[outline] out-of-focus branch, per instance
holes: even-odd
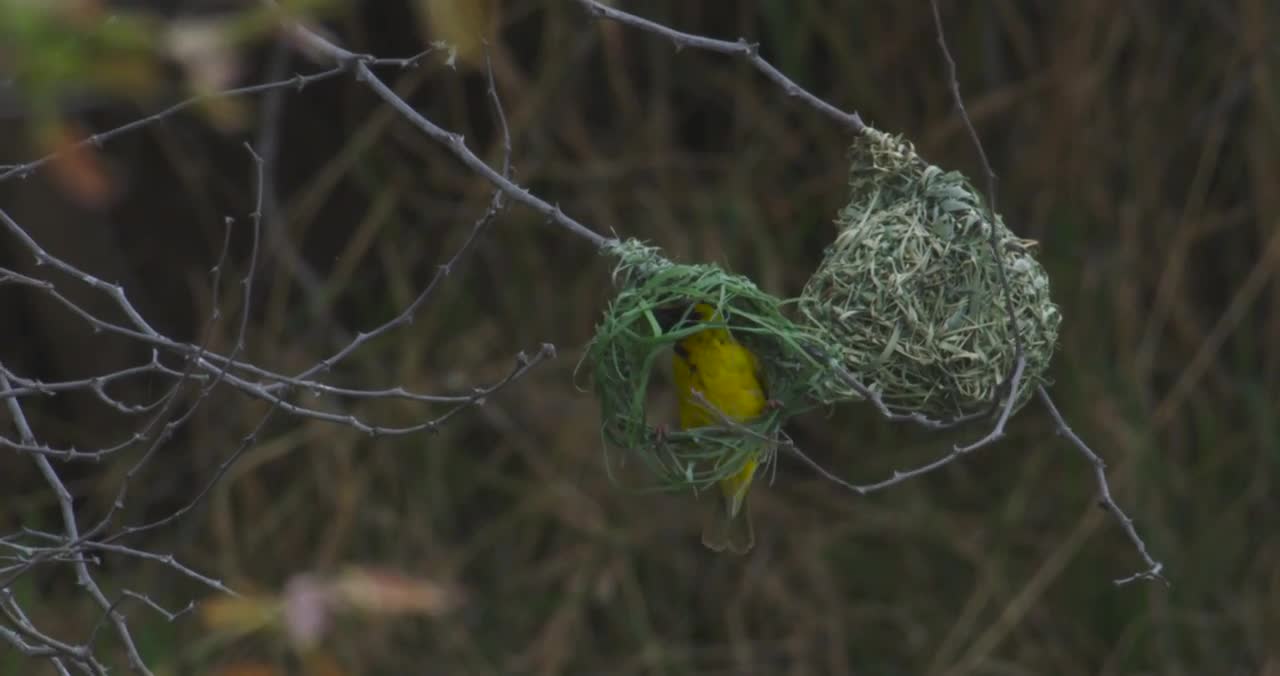
[[[346,425],[372,435],[399,435],[434,430],[468,407],[476,406],[556,354],[550,343],[531,354],[519,353],[511,371],[497,382],[457,394],[434,395],[411,392],[402,387],[354,388],[318,380],[369,341],[410,323],[505,207],[509,193],[499,187],[459,247],[412,302],[394,318],[350,340],[348,345],[294,377],[252,363],[245,354],[262,233],[263,203],[266,187],[265,160],[250,146],[246,147],[255,167],[254,208],[250,213],[251,247],[241,285],[240,314],[229,353],[219,354],[209,348],[221,316],[222,275],[231,241],[233,219],[228,219],[222,248],[212,272],[212,306],[204,337],[199,344],[177,341],[162,333],[133,305],[124,286],[103,280],[47,251],[2,209],[0,213],[0,233],[6,233],[43,265],[107,295],[124,319],[112,320],[92,314],[68,298],[55,282],[0,268],[0,283],[24,286],[67,309],[98,332],[114,334],[153,347],[150,362],[91,377],[50,382],[24,377],[0,363],[0,401],[16,423],[17,438],[0,435],[0,448],[31,457],[55,495],[62,515],[62,532],[23,529],[0,537],[0,602],[10,627],[0,627],[0,639],[27,656],[47,658],[58,672],[107,673],[94,656],[92,645],[100,628],[113,628],[135,673],[149,674],[132,641],[123,609],[132,600],[172,621],[194,608],[193,602],[174,612],[142,591],[122,589],[111,602],[90,573],[105,554],[154,562],[226,595],[236,594],[220,580],[199,572],[168,554],[159,554],[124,543],[127,538],[174,523],[195,508],[257,439],[276,412]],[[272,405],[187,504],[152,521],[120,527],[114,515],[125,506],[131,481],[221,384]],[[40,441],[24,417],[23,402],[28,398],[54,397],[73,391],[90,392],[105,405],[126,416],[148,415],[150,420],[121,443],[92,449],[60,448]],[[39,566],[72,565],[79,583],[103,612],[83,645],[65,644],[42,633],[28,620],[7,590],[15,580]],[[81,528],[71,508],[72,498],[50,460],[98,461],[141,444],[145,447],[126,473],[107,512],[88,528]],[[358,399],[400,399],[449,407],[417,424],[393,427],[370,424],[350,414],[332,412],[296,403],[303,393]],[[394,60],[360,57],[317,75],[223,92],[216,97],[275,90],[290,84],[298,86],[346,72],[364,72],[381,65],[413,65],[417,59]],[[140,404],[113,396],[110,390],[134,379],[149,377],[168,382],[163,395]],[[504,156],[501,177],[511,180],[511,136],[490,69],[488,92],[503,139]],[[82,142],[98,144],[176,113],[208,97],[200,97]],[[26,175],[56,158],[56,154],[6,169],[0,179]],[[183,391],[194,388],[193,398],[180,409]]]
[[[0,182],[15,178],[26,177],[50,162],[70,153],[88,146],[100,147],[117,137],[152,125],[185,110],[213,100],[250,95],[281,89],[292,88],[298,91],[313,83],[333,78],[350,71],[351,62],[343,62],[327,70],[307,75],[296,75],[288,79],[202,94],[185,99],[165,109],[104,132],[94,134],[76,143],[26,163],[4,166],[0,173]],[[415,66],[434,49],[428,49],[421,53],[407,58],[388,59],[366,58],[364,63],[373,67],[388,67],[409,68]]]

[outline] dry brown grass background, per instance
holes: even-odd
[[[784,457],[775,481],[752,491],[758,546],[748,558],[716,557],[698,544],[701,506],[688,496],[626,494],[605,477],[595,403],[575,365],[610,294],[608,259],[519,207],[502,216],[413,324],[362,349],[334,380],[448,392],[502,377],[518,352],[553,342],[560,356],[431,435],[385,440],[315,421],[277,420],[218,485],[202,509],[137,544],[178,556],[240,590],[277,590],[294,575],[357,563],[388,567],[464,589],[466,603],[438,619],[366,618],[346,622],[325,647],[346,674],[1280,674],[1280,502],[1276,497],[1280,463],[1280,281],[1280,92],[1277,8],[1267,0],[1015,2],[941,3],[968,108],[1000,178],[1001,211],[1016,233],[1037,240],[1065,317],[1052,388],[1066,417],[1110,464],[1111,484],[1173,584],[1111,585],[1143,565],[1111,517],[1097,508],[1090,470],[1035,403],[1014,418],[1008,439],[934,475],[861,499]],[[650,35],[589,19],[574,2],[503,2],[492,52],[521,183],[598,231],[651,240],[680,261],[718,261],[778,294],[795,294],[817,262],[844,197],[846,131],[787,97],[740,61],[684,50]],[[488,186],[352,82],[335,81],[285,96],[276,173],[282,223],[322,285],[309,290],[279,251],[268,247],[246,354],[291,372],[331,352],[336,335],[378,325],[400,310],[457,246],[488,199]],[[207,269],[218,254],[224,214],[246,212],[253,194],[241,146],[194,118],[176,118],[104,149],[122,192],[107,211],[82,214],[37,179],[3,186],[6,208],[46,245],[100,275],[121,280],[165,330],[192,338],[210,313]],[[979,164],[949,99],[927,2],[627,2],[625,8],[686,31],[761,41],[762,54],[799,83],[882,129],[907,135],[932,162],[980,177]],[[843,477],[867,481],[928,460],[964,436],[924,433],[853,406],[801,419],[792,430],[802,448]],[[162,515],[191,496],[265,409],[228,392],[212,397],[177,443],[151,464],[127,509],[130,516]],[[126,360],[138,350],[49,315],[11,291],[0,297],[5,335],[4,362],[67,378]],[[433,61],[393,77],[398,92],[495,163],[501,158],[478,69]],[[202,673],[248,660],[291,661],[277,640],[257,636],[211,644],[197,614],[173,623],[135,608],[130,616],[140,647],[162,673]],[[427,40],[401,3],[365,3],[329,24],[349,48],[393,57],[415,53]],[[67,577],[34,575],[19,588],[29,610],[55,631],[82,632],[87,612]],[[20,457],[2,456],[0,526],[48,522],[53,504]],[[208,592],[154,564],[106,559],[106,581],[140,586],[174,607]],[[42,414],[51,441],[92,442],[123,422],[76,400]],[[113,497],[124,463],[74,468],[65,478],[88,510]],[[373,401],[351,409],[386,423],[420,418],[419,407]],[[90,115],[93,129],[136,118],[135,108]],[[38,665],[0,650],[0,672],[27,673]],[[229,350],[231,324],[213,347]]]

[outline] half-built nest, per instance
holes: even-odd
[[[619,291],[602,318],[583,361],[591,366],[596,393],[601,405],[602,431],[606,443],[627,452],[626,457],[637,457],[657,478],[656,489],[703,489],[735,473],[750,454],[758,453],[763,441],[770,448],[785,419],[813,405],[809,393],[821,379],[822,367],[813,350],[817,337],[814,331],[785,317],[781,300],[760,290],[750,279],[724,271],[716,265],[679,265],[664,258],[657,249],[632,240],[613,244],[605,250],[619,259],[613,275]],[[670,358],[672,345],[692,333],[710,327],[724,327],[759,358],[769,397],[777,403],[756,420],[743,422],[724,420],[724,424],[689,430],[672,430],[650,424],[646,408],[650,381],[656,364]],[[682,328],[665,332],[654,314],[660,309],[689,306],[703,302],[717,309],[722,323],[691,323]]]

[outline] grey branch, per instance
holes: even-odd
[[[759,55],[758,45],[741,38],[736,41],[725,41],[679,31],[658,23],[617,9],[596,0],[577,0],[591,15],[620,23],[670,40],[677,50],[686,48],[714,52],[742,58],[780,88],[788,97],[797,97],[811,107],[850,129],[854,133],[861,133],[866,126],[858,113],[844,111],[813,94],[797,84],[778,69]]]
[[[997,199],[997,179],[980,138],[964,104],[960,91],[956,65],[947,45],[942,18],[936,0],[930,0],[937,41],[946,65],[950,92],[954,103],[979,157],[986,179],[989,216],[992,226],[989,241],[993,254],[1002,262],[997,268],[1017,356],[1017,365],[1005,383],[1008,389],[1004,411],[992,433],[977,443],[975,447],[1001,438],[1025,364],[1022,339],[1017,322],[1005,268],[996,237]],[[1147,565],[1148,569],[1115,581],[1118,586],[1141,579],[1167,581],[1160,574],[1164,565],[1151,557],[1144,542],[1135,529],[1131,520],[1112,499],[1102,460],[1072,431],[1056,408],[1049,393],[1042,385],[1037,390],[1038,397],[1050,412],[1057,425],[1057,432],[1071,440],[1072,444],[1093,463],[1103,506],[1115,517]],[[954,448],[951,459],[972,448]]]

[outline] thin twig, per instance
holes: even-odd
[[[996,394],[1007,389],[1006,398],[1010,402],[1018,397],[1017,384],[1014,380],[1021,373],[1021,367],[1016,364],[1024,360],[1024,342],[1017,319],[1005,264],[998,237],[997,177],[990,163],[983,144],[969,115],[961,94],[956,65],[946,41],[944,26],[936,0],[930,0],[937,42],[947,69],[949,91],[954,104],[980,160],[985,179],[989,230],[988,235],[988,244],[995,262],[998,280],[1003,294],[1004,306],[1015,347],[1015,365]]]
[[[511,198],[576,224],[555,209],[511,183],[512,140],[490,66],[487,70],[489,96],[502,140],[502,169],[488,208],[415,301],[395,318],[361,337],[300,377],[290,377],[256,365],[243,358],[254,293],[267,191],[265,161],[251,146],[245,146],[255,165],[255,205],[251,213],[252,243],[247,268],[240,282],[243,296],[231,351],[223,356],[208,349],[221,315],[221,278],[230,244],[232,222],[229,218],[218,260],[212,269],[213,299],[208,325],[200,345],[176,341],[160,332],[133,304],[123,286],[99,278],[49,253],[1,209],[0,226],[36,257],[37,265],[45,265],[107,295],[125,318],[119,323],[98,317],[71,301],[53,282],[0,268],[0,283],[28,286],[70,310],[97,332],[109,332],[153,347],[150,362],[87,378],[52,382],[22,377],[0,364],[0,398],[17,428],[17,439],[0,438],[0,446],[30,455],[55,496],[62,515],[62,533],[23,529],[0,540],[6,552],[0,572],[0,593],[21,575],[42,564],[72,565],[80,585],[103,612],[82,645],[64,644],[40,632],[28,621],[11,596],[0,597],[2,611],[16,629],[3,628],[0,639],[27,656],[48,658],[58,673],[106,674],[106,668],[95,659],[92,648],[100,627],[113,627],[133,672],[150,674],[135,646],[121,610],[122,601],[137,600],[172,621],[194,608],[193,603],[174,613],[141,592],[125,590],[111,603],[90,573],[103,552],[154,561],[223,593],[236,594],[220,581],[197,572],[172,557],[128,546],[119,540],[175,522],[196,507],[259,436],[276,411],[348,425],[371,434],[405,434],[434,430],[464,409],[484,404],[485,398],[507,386],[556,353],[549,343],[532,354],[519,353],[511,371],[498,382],[457,395],[432,395],[410,392],[401,387],[358,389],[314,381],[309,375],[331,368],[369,340],[407,323],[470,251]],[[188,504],[156,520],[110,531],[116,512],[123,508],[130,482],[221,383],[272,404],[249,434],[245,435]],[[21,404],[26,396],[50,397],[72,391],[87,391],[122,415],[150,414],[150,421],[120,444],[91,450],[59,449],[40,441],[27,423]],[[150,443],[128,470],[106,514],[87,530],[79,527],[70,494],[49,459],[97,460],[145,441]],[[331,69],[317,74],[194,97],[152,115],[82,140],[76,147],[96,145],[163,120],[207,99],[299,87],[346,72],[367,78],[377,66],[415,66],[422,55],[407,59],[383,59],[344,52]],[[450,404],[448,409],[419,424],[396,428],[367,424],[350,415],[340,415],[295,404],[288,399],[300,390],[354,398],[397,398],[432,404]],[[171,380],[163,397],[138,404],[117,398],[107,390],[113,384],[150,376]],[[0,180],[28,175],[61,156],[54,153],[27,163],[0,167]],[[170,417],[186,385],[195,383],[199,393],[184,410]],[[182,368],[167,366],[161,356],[181,358]],[[597,246],[608,240],[578,226]]]
[[[839,479],[834,479],[841,485],[863,495],[890,487],[932,472],[948,465],[973,451],[991,444],[1004,437],[1004,429],[1013,408],[1013,398],[1006,399],[1001,415],[991,431],[978,441],[968,445],[954,445],[948,453],[931,462],[915,468],[904,470],[894,470],[890,477],[878,482],[867,484],[855,484]],[[818,465],[793,446],[791,450],[801,457],[812,467],[820,471],[825,477],[833,478],[832,474]],[[1026,360],[1019,359],[1011,382],[1016,383],[1020,381]]]
[[[151,675],[138,652],[131,633],[122,615],[110,610],[112,605],[90,573],[83,560],[72,561],[78,583],[102,609],[107,611],[118,638],[125,649],[130,668],[137,673]],[[54,493],[60,510],[65,535],[69,543],[80,538],[72,497],[46,456],[36,454],[31,456],[44,479]],[[5,403],[24,444],[35,445],[36,439],[17,398],[5,398]],[[0,392],[11,389],[7,376],[0,374]]]
[[[338,76],[350,71],[352,65],[357,60],[371,67],[393,67],[406,68],[417,64],[432,49],[412,57],[392,59],[379,59],[367,56],[352,55],[352,60],[342,62],[330,69],[306,75],[296,75],[292,78],[198,95],[188,98],[165,109],[104,132],[94,134],[82,140],[32,161],[7,167],[0,174],[0,182],[15,178],[27,177],[45,165],[67,154],[91,146],[98,148],[117,137],[154,124],[185,110],[209,101],[261,93],[277,89],[293,88],[298,91],[313,83]]]
[[[96,659],[87,644],[71,645],[49,636],[37,629],[24,612],[8,588],[0,586],[0,609],[15,627],[13,632],[0,632],[0,637],[7,638],[14,646],[29,645],[27,641],[35,642],[65,657],[79,668],[82,672],[102,676],[107,674],[106,668]],[[55,666],[65,673],[60,662],[55,662]]]
[[[98,550],[141,559],[158,563],[173,570],[210,588],[231,596],[240,596],[237,592],[225,585],[221,580],[212,578],[202,574],[179,562],[173,554],[159,554],[112,543],[91,540],[83,543],[82,548],[89,550]]]
[[[1162,576],[1164,565],[1149,554],[1146,543],[1137,532],[1132,520],[1113,499],[1106,474],[1106,464],[1072,429],[1061,414],[1045,388],[1041,386],[1036,389],[1038,396],[1054,420],[1056,433],[1065,438],[1092,464],[1100,498],[1100,506],[1114,516],[1147,565],[1147,569],[1126,577],[1113,580],[1118,587],[1140,579],[1159,580],[1168,585],[1168,580]]]
[[[252,306],[252,291],[261,237],[260,211],[264,181],[264,169],[261,157],[246,143],[247,150],[255,165],[255,206],[250,215],[252,240],[248,268],[240,281],[243,291],[240,320],[234,344],[227,363],[214,376],[211,381],[201,386],[198,394],[186,411],[161,425],[176,401],[182,384],[190,381],[189,376],[201,361],[214,334],[214,328],[220,311],[216,303],[211,311],[212,315],[204,340],[193,357],[189,359],[184,373],[170,391],[170,400],[154,418],[141,435],[144,439],[158,426],[160,430],[149,446],[126,473],[117,490],[116,496],[108,511],[90,531],[89,538],[107,528],[115,512],[123,508],[128,489],[132,481],[160,448],[172,438],[176,430],[189,421],[215,388],[226,378],[229,367],[244,349],[244,339]],[[222,266],[226,254],[225,249],[215,269],[214,286],[220,286]]]
[[[918,411],[896,411],[887,405],[879,392],[867,386],[835,359],[824,355],[819,351],[810,349],[810,355],[825,362],[827,369],[865,400],[871,402],[881,416],[891,422],[910,422],[926,429],[938,431],[952,428],[987,416],[987,411],[977,411],[943,420],[934,419]]]
[[[985,149],[963,102],[959,87],[956,65],[947,45],[940,11],[936,0],[930,0],[938,43],[947,67],[950,91],[954,103],[979,157],[986,177],[989,218],[991,229],[989,244],[999,264],[997,268],[1016,350],[1016,365],[1005,385],[1008,389],[1004,409],[994,429],[984,438],[967,447],[955,447],[950,455],[925,467],[930,469],[950,461],[959,455],[1000,438],[1017,394],[1025,361],[1022,337],[1018,325],[1007,275],[996,236],[997,212],[997,177],[988,159]],[[1037,395],[1055,420],[1057,433],[1068,438],[1075,447],[1093,464],[1102,504],[1117,520],[1149,568],[1130,576],[1115,580],[1116,585],[1123,585],[1140,579],[1168,581],[1160,575],[1164,565],[1153,559],[1148,552],[1145,543],[1136,531],[1132,521],[1113,500],[1105,472],[1105,463],[1073,432],[1059,412],[1045,387],[1037,386]]]
[[[687,48],[715,52],[742,58],[784,91],[787,96],[799,98],[808,105],[857,133],[861,133],[866,127],[859,114],[846,112],[818,97],[796,83],[759,55],[759,45],[741,38],[736,41],[725,41],[679,31],[642,17],[625,12],[595,0],[577,0],[591,15],[613,21],[666,38],[672,42],[677,50]]]
[[[559,207],[543,200],[493,169],[471,151],[462,135],[447,131],[416,111],[380,79],[365,63],[360,56],[335,44],[298,22],[292,20],[287,27],[293,37],[300,43],[340,64],[353,63],[356,79],[366,85],[380,98],[421,131],[450,150],[462,163],[500,189],[512,200],[530,207],[553,223],[601,248],[615,240],[601,235],[564,213]]]
[[[191,601],[181,609],[174,611],[170,611],[151,599],[147,595],[125,589],[121,592],[124,597],[133,599],[138,601],[149,607],[162,616],[169,622],[174,622],[180,617],[192,611],[196,606],[195,602]]]
[[[235,358],[235,354],[222,355],[209,350],[207,346],[177,342],[152,328],[130,302],[123,287],[103,281],[49,253],[31,238],[7,213],[0,209],[0,222],[41,262],[78,279],[87,285],[105,292],[131,321],[133,327],[116,324],[93,315],[68,298],[52,285],[35,285],[36,288],[85,321],[95,330],[119,335],[177,355],[210,375],[250,396],[282,407],[287,413],[351,426],[366,434],[407,434],[431,427],[431,423],[401,428],[378,427],[363,423],[353,416],[330,413],[287,402],[284,395],[291,390],[368,398],[401,398],[434,403],[475,403],[474,395],[441,396],[410,393],[400,388],[373,390],[356,390],[331,386],[308,378],[287,376]],[[415,313],[457,262],[457,255],[438,270],[437,274],[415,301],[399,315],[367,334],[358,334],[348,346],[303,372],[311,374],[330,369],[374,336],[382,335],[411,322]],[[184,382],[194,377],[189,368],[181,372],[166,370],[162,365],[156,367]],[[262,379],[268,382],[255,382],[231,373],[233,369]],[[468,249],[482,227],[474,229],[464,246]]]

